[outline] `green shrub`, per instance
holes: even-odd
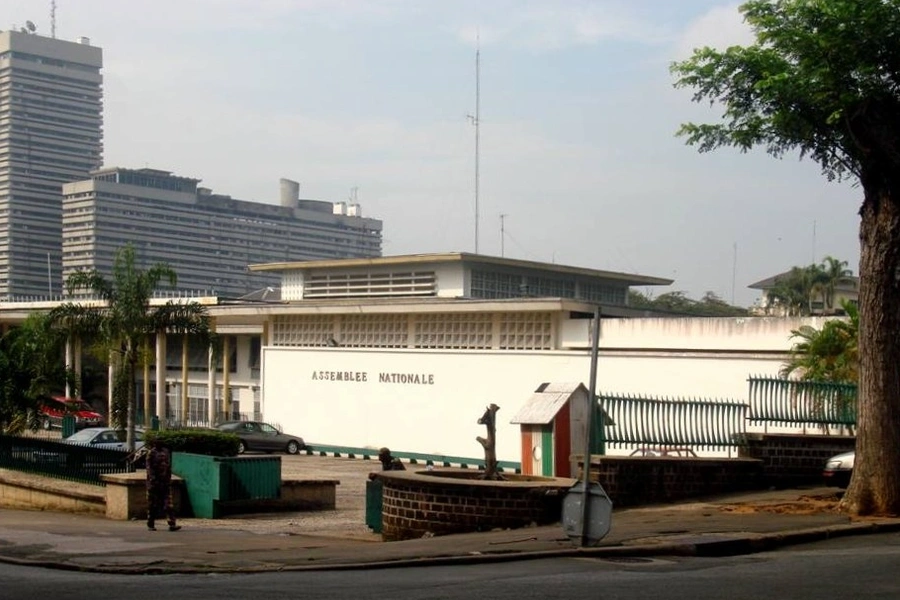
[[[158,431],[148,431],[145,435],[146,445],[150,447],[155,439],[160,439],[171,452],[182,452],[223,457],[235,456],[238,454],[239,438],[235,434],[203,429],[171,429]]]

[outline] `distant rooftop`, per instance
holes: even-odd
[[[284,262],[249,265],[251,271],[281,271],[345,269],[352,268],[370,268],[443,263],[447,264],[456,263],[481,264],[496,267],[506,267],[518,269],[529,269],[560,274],[615,280],[628,285],[671,285],[673,280],[665,278],[563,265],[459,252],[401,255],[371,258],[356,258]]]

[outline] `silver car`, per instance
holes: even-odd
[[[826,485],[846,488],[849,484],[855,460],[855,451],[845,452],[829,458],[825,465],[823,472],[823,478]]]
[[[64,439],[63,441],[70,444],[76,444],[100,448],[126,450],[126,431],[103,427],[92,427],[83,429]],[[135,451],[144,446],[144,431],[140,429],[135,429]]]

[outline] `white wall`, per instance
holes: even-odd
[[[508,423],[542,382],[581,382],[588,386],[590,361],[589,352],[500,352],[392,351],[368,349],[308,349],[271,347],[263,349],[263,412],[266,419],[280,424],[288,432],[302,436],[309,443],[363,447],[387,446],[395,450],[482,458],[483,450],[474,438],[487,430],[476,422],[491,401],[502,407],[497,416],[497,447],[499,460],[520,461],[519,426]],[[776,375],[784,359],[778,355],[675,352],[601,352],[598,364],[598,392],[746,402],[748,375]],[[433,377],[433,384],[379,383],[379,373],[410,373]],[[364,375],[367,380],[350,382],[313,379],[313,373],[338,371]]]
[[[377,448],[385,445],[395,450],[483,458],[483,448],[474,438],[486,435],[486,428],[476,423],[492,401],[501,407],[497,415],[497,450],[499,460],[520,461],[519,427],[508,422],[543,381],[586,381],[589,373],[589,360],[586,354],[558,353],[554,355],[518,352],[482,352],[392,351],[353,349],[264,348],[263,361],[263,411],[267,420],[279,423],[288,432],[302,436],[307,443]],[[406,373],[419,374],[433,383],[379,383],[379,373]],[[367,380],[350,382],[313,379],[313,374],[325,371],[365,374]]]
[[[601,321],[600,345],[604,348],[717,350],[766,351],[786,352],[791,348],[790,332],[806,324],[820,329],[827,319],[823,317],[792,318],[772,317],[734,317],[730,318],[659,318],[605,319]]]

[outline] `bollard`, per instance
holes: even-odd
[[[74,415],[64,415],[62,418],[62,422],[61,426],[62,430],[61,435],[63,439],[67,438],[75,433],[75,427],[76,421]]]

